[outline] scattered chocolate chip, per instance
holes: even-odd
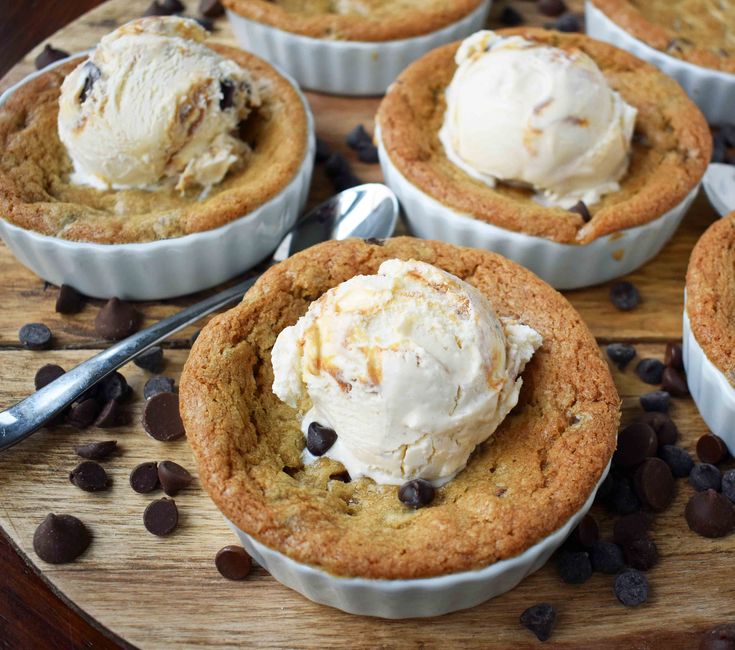
[[[735,624],[730,623],[718,626],[704,633],[700,640],[699,646],[699,650],[735,650]]]
[[[182,466],[172,461],[166,460],[159,463],[157,469],[159,481],[163,489],[164,493],[168,496],[175,496],[180,491],[190,485],[193,479],[192,475]]]
[[[164,360],[163,351],[160,346],[153,346],[137,356],[133,361],[135,365],[142,369],[146,370],[152,373],[158,374],[162,372],[165,364]]]
[[[670,468],[674,477],[679,478],[688,477],[694,465],[694,461],[686,450],[672,445],[664,445],[659,448],[659,456]]]
[[[723,440],[717,436],[711,433],[706,433],[697,440],[696,451],[699,458],[702,462],[717,465],[728,457],[728,450]]]
[[[720,133],[727,147],[735,148],[735,124],[724,124],[720,126]]]
[[[349,132],[346,138],[346,144],[354,150],[358,150],[364,146],[373,144],[372,138],[367,132],[362,124],[359,124]]]
[[[219,550],[215,557],[215,565],[220,574],[224,577],[230,580],[244,580],[249,574],[252,567],[252,559],[242,547],[234,545],[228,545]]]
[[[70,285],[62,284],[59,289],[55,307],[56,313],[69,314],[76,314],[83,308],[84,302],[84,297]]]
[[[315,456],[321,456],[333,446],[337,439],[337,435],[335,431],[316,422],[313,422],[308,425],[306,446],[309,452]]]
[[[117,444],[116,440],[111,440],[107,441],[97,441],[75,446],[74,450],[77,455],[83,458],[91,460],[100,460],[109,457],[117,448]]]
[[[86,75],[84,79],[84,84],[79,96],[80,103],[84,103],[96,82],[98,81],[101,76],[101,72],[99,68],[90,61],[88,61],[84,64],[83,69]]]
[[[157,16],[170,15],[171,12],[169,12],[161,6],[157,0],[154,0],[143,13],[143,16],[147,17],[150,16]]]
[[[85,429],[93,424],[100,412],[101,407],[98,401],[92,398],[87,398],[73,405],[69,412],[67,420],[71,426],[80,429]]]
[[[51,330],[45,325],[41,323],[29,323],[22,326],[18,333],[19,340],[22,345],[28,349],[36,351],[41,350],[46,350],[50,348],[52,344],[52,340],[53,336]]]
[[[659,360],[652,358],[644,358],[637,365],[635,371],[639,378],[644,382],[650,384],[661,384],[662,379],[665,368],[664,364]]]
[[[521,615],[520,622],[523,627],[534,633],[539,641],[545,641],[549,639],[553,630],[556,617],[556,612],[553,606],[547,603],[540,603],[527,608]]]
[[[109,400],[103,407],[96,419],[94,423],[95,426],[101,428],[112,428],[124,425],[127,421],[125,413],[117,400]]]
[[[39,557],[46,562],[54,564],[59,564],[71,562],[81,555],[88,547],[91,541],[91,536],[86,526],[77,518],[71,515],[62,515],[49,514],[37,528],[34,534],[33,541],[34,550]]]
[[[678,428],[672,419],[666,414],[658,412],[647,412],[637,417],[635,421],[647,423],[656,433],[658,440],[659,447],[663,445],[671,445],[675,444],[679,436]]]
[[[721,486],[722,492],[730,501],[735,503],[735,469],[730,469],[723,474]]]
[[[331,149],[327,143],[321,138],[317,137],[316,140],[315,161],[318,163],[323,163],[327,161],[330,157],[332,153]]]
[[[601,540],[597,540],[592,546],[589,552],[592,569],[596,572],[614,575],[624,568],[625,564],[622,550],[617,544]]]
[[[613,284],[610,289],[610,299],[613,305],[620,310],[625,311],[629,311],[637,307],[640,302],[640,295],[637,289],[632,283],[625,281],[621,281]]]
[[[206,17],[195,17],[194,20],[203,28],[209,32],[214,32],[214,22]]]
[[[165,376],[153,376],[144,385],[144,397],[147,401],[159,393],[173,393],[175,390],[175,383],[172,378]]]
[[[37,371],[34,378],[34,383],[36,390],[39,390],[65,374],[65,370],[61,367],[55,364],[46,364]]]
[[[666,346],[664,360],[665,365],[672,367],[676,370],[683,371],[684,369],[682,345],[678,342],[669,342]]]
[[[652,540],[644,538],[644,539],[633,540],[623,547],[623,551],[625,562],[630,567],[643,571],[648,571],[658,562],[659,556],[656,544]]]
[[[720,133],[714,133],[713,136],[713,146],[711,158],[711,162],[716,163],[725,163],[726,155],[726,145]]]
[[[379,161],[379,157],[378,150],[376,146],[372,144],[369,144],[364,146],[357,150],[357,158],[362,162],[368,164],[377,164]]]
[[[129,303],[121,301],[116,298],[111,298],[100,310],[95,319],[95,329],[98,335],[108,340],[120,340],[134,333],[138,328],[140,321],[140,315],[134,307]]]
[[[623,546],[627,545],[634,541],[648,538],[648,533],[651,523],[651,515],[641,511],[627,515],[616,520],[614,524],[613,535],[613,539],[616,544]]]
[[[539,0],[537,3],[537,8],[540,13],[546,16],[550,16],[554,17],[563,14],[567,9],[565,2],[562,0]]]
[[[151,492],[158,488],[160,484],[159,479],[157,466],[157,462],[145,462],[136,466],[131,472],[129,478],[129,482],[131,487],[135,492],[143,494]]]
[[[648,412],[654,412],[667,413],[670,406],[670,394],[666,391],[660,390],[646,393],[640,396],[640,403],[643,409]]]
[[[586,551],[572,552],[568,551],[560,553],[557,559],[557,569],[561,578],[565,583],[574,584],[581,584],[587,581],[592,575],[592,567],[589,555]]]
[[[711,489],[719,492],[721,489],[722,475],[719,469],[714,465],[707,463],[700,463],[693,466],[689,476],[689,483],[699,492]]]
[[[70,473],[69,478],[72,483],[84,491],[92,492],[101,491],[107,489],[109,482],[107,474],[104,468],[97,463],[91,460],[87,460],[78,464]]]
[[[164,392],[153,396],[146,403],[143,414],[142,424],[147,433],[155,439],[164,442],[171,441],[182,437],[185,433],[179,410],[179,398],[177,394],[169,392]]]
[[[583,201],[578,201],[575,205],[569,208],[569,212],[576,213],[580,215],[585,223],[591,221],[592,217],[586,205]]]
[[[219,0],[200,0],[199,7],[199,13],[203,16],[209,18],[217,18],[223,16],[225,12],[225,9]]]
[[[427,481],[423,479],[414,479],[403,484],[398,491],[398,499],[407,506],[417,509],[429,505],[435,497],[435,488]]]
[[[702,492],[698,492],[691,497],[685,509],[685,518],[690,529],[696,533],[705,537],[712,538],[722,537],[730,533],[735,527],[735,509],[730,501],[723,495],[711,489]]]
[[[325,162],[325,173],[332,182],[333,187],[337,191],[341,191],[362,183],[361,179],[357,178],[353,173],[346,159],[340,153],[333,152]]]
[[[229,80],[222,80],[220,83],[220,91],[222,96],[220,100],[220,110],[226,110],[234,106],[234,96],[235,86],[233,82]]]
[[[622,343],[612,343],[607,346],[606,351],[609,359],[622,371],[635,356],[636,352],[634,346]]]
[[[185,11],[185,6],[181,0],[159,0],[160,3],[164,10],[165,10],[171,14],[177,13],[181,13]]]
[[[611,472],[612,475],[610,492],[602,502],[608,510],[615,514],[622,515],[626,515],[640,510],[641,504],[633,488],[632,482],[630,478],[624,475],[615,474]]]
[[[655,511],[662,511],[670,505],[675,495],[675,481],[669,466],[659,458],[655,457],[646,459],[638,468],[635,473],[634,482],[636,493],[643,504]]]
[[[522,25],[524,21],[523,15],[511,6],[506,6],[502,11],[499,17],[499,22],[505,26],[512,27]]]
[[[110,400],[115,400],[119,402],[123,402],[129,398],[132,393],[132,390],[123,375],[117,371],[115,371],[99,382],[97,386],[97,396],[101,401],[106,402]]]
[[[614,585],[614,592],[619,602],[626,606],[638,606],[644,603],[648,598],[649,587],[647,578],[644,574],[635,569],[626,569],[615,578]]]
[[[662,383],[662,388],[670,393],[673,397],[684,397],[689,395],[689,391],[686,379],[679,371],[670,366],[666,366],[663,371],[661,383]]]
[[[613,456],[613,463],[622,467],[633,467],[641,463],[648,457],[655,456],[658,445],[658,440],[655,431],[646,423],[634,421],[620,431],[618,435],[617,448]]]
[[[70,54],[63,50],[52,47],[50,44],[46,44],[43,50],[36,58],[34,62],[36,69],[39,70],[44,68],[50,64],[70,56]]]
[[[589,547],[593,545],[599,538],[599,528],[597,523],[593,516],[587,513],[582,519],[573,532],[572,539],[582,546]]]
[[[145,528],[151,533],[158,536],[165,536],[171,533],[176,527],[178,523],[178,511],[174,499],[162,498],[152,502],[145,509],[143,517]]]
[[[563,15],[556,20],[553,24],[553,28],[561,32],[572,33],[582,31],[582,25],[579,17],[575,14],[570,12]]]

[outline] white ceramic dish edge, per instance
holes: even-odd
[[[735,418],[735,390],[720,369],[711,362],[693,334],[685,303],[683,318],[683,358],[690,392],[702,417],[710,430],[725,442],[731,455],[735,455],[735,429],[733,425]]]
[[[600,10],[587,0],[585,7],[586,32],[590,37],[607,42],[627,51],[659,68],[665,73],[677,80],[687,93],[703,112],[710,123],[719,124],[732,122],[735,117],[733,110],[735,103],[735,74],[707,68],[673,57],[650,46],[631,35],[609,18]]]
[[[308,124],[308,142],[305,157],[294,177],[284,189],[271,199],[248,214],[218,228],[180,237],[150,242],[112,245],[71,241],[34,232],[14,225],[0,217],[0,236],[19,261],[43,279],[56,285],[69,284],[85,295],[97,298],[117,297],[130,300],[156,300],[184,295],[217,285],[251,268],[273,252],[283,236],[294,223],[307,198],[314,164],[315,142],[314,121],[308,103],[296,84],[288,75],[279,70],[292,84],[299,94],[307,114]],[[4,92],[0,98],[0,106],[19,88],[41,74],[70,60],[64,59],[28,76]]]
[[[582,507],[561,527],[517,556],[496,562],[481,569],[431,578],[396,580],[384,580],[338,577],[327,572],[296,561],[265,546],[227,520],[230,526],[250,555],[278,581],[313,601],[353,614],[392,619],[399,619],[436,616],[472,607],[511,590],[526,577],[541,568],[589,510],[599,487],[607,475],[610,467],[609,462],[600,479]]]
[[[725,216],[735,210],[735,165],[731,165],[722,163],[710,163],[703,179],[703,186],[710,203],[721,216]],[[733,114],[735,118],[735,111]]]
[[[442,240],[453,244],[487,249],[501,254],[528,268],[557,289],[574,289],[602,283],[629,273],[655,257],[674,233],[698,191],[699,184],[687,195],[683,201],[660,217],[648,223],[601,237],[585,245],[562,244],[540,237],[510,231],[457,212],[429,196],[405,178],[392,162],[383,145],[379,131],[376,127],[376,140],[385,181],[398,197],[411,232],[421,238]]]
[[[465,37],[483,28],[491,6],[491,0],[483,0],[477,8],[461,19],[439,30],[411,38],[379,42],[333,41],[295,34],[246,18],[228,9],[227,14],[236,37],[242,47],[285,69],[305,88],[326,93],[355,96],[381,95],[405,67],[432,49]]]

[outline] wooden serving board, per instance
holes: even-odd
[[[244,583],[221,579],[212,562],[217,549],[236,540],[198,482],[175,498],[181,514],[180,526],[170,538],[155,538],[143,529],[142,512],[155,495],[136,495],[128,485],[129,470],[142,461],[172,459],[193,470],[194,464],[186,441],[162,444],[149,438],[141,428],[142,388],[147,374],[131,364],[122,370],[135,391],[130,426],[108,431],[90,429],[81,433],[67,428],[42,432],[0,456],[0,526],[29,563],[64,598],[120,642],[146,648],[187,647],[445,647],[478,646],[487,648],[536,647],[539,642],[517,622],[523,609],[538,602],[553,602],[560,613],[552,641],[557,647],[692,648],[704,629],[735,619],[735,585],[727,572],[735,560],[735,534],[720,540],[703,539],[688,530],[682,513],[692,488],[679,480],[677,498],[667,512],[656,516],[652,533],[663,559],[649,574],[653,592],[648,603],[636,609],[626,609],[613,598],[611,577],[596,575],[582,586],[563,585],[552,566],[546,566],[513,591],[473,609],[430,620],[386,621],[348,615],[310,602],[279,584],[259,567]],[[54,312],[55,291],[16,262],[5,247],[0,244],[0,300],[0,404],[4,408],[32,391],[35,369],[48,362],[68,368],[88,358],[105,343],[94,335],[93,320],[100,303],[92,300],[78,316],[62,316]],[[636,343],[639,356],[663,357],[665,342],[680,339],[684,276],[691,247],[716,216],[704,197],[699,197],[673,240],[654,261],[630,276],[644,298],[638,309],[624,314],[611,307],[606,286],[566,293],[601,343],[624,341]],[[359,164],[344,145],[344,135],[359,122],[370,127],[379,100],[341,98],[307,94],[316,118],[318,135],[352,160],[356,173],[366,180],[382,180],[378,167]],[[95,536],[89,550],[74,564],[51,567],[38,559],[31,548],[34,529],[48,512],[76,514],[86,522]],[[141,14],[149,0],[113,0],[80,18],[50,39],[55,46],[74,52],[88,48],[117,25]],[[107,493],[85,493],[70,484],[67,473],[78,461],[71,448],[77,443],[112,437],[119,441],[121,453],[104,463],[114,483]],[[55,350],[38,354],[20,349],[16,332],[23,323],[43,321],[55,332]],[[678,399],[671,412],[683,434],[683,445],[693,453],[696,439],[707,430],[690,399]],[[630,371],[613,373],[623,399],[624,421],[638,412],[638,395],[650,389]],[[165,373],[178,377],[186,357],[191,327],[167,343]],[[202,297],[139,304],[147,325]],[[2,89],[31,71],[35,50],[0,82]],[[317,202],[332,193],[322,170],[317,168],[310,202]],[[518,1],[512,4],[536,25],[548,20],[534,14],[534,3]],[[220,19],[214,37],[227,43],[232,40],[227,23]],[[606,536],[611,535],[611,522],[602,510],[594,509]],[[493,10],[496,19],[504,4]]]

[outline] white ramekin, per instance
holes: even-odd
[[[512,589],[523,579],[543,566],[590,509],[597,491],[609,470],[609,463],[600,480],[582,507],[561,527],[517,556],[496,562],[481,569],[430,578],[395,580],[338,577],[327,572],[296,561],[265,546],[226,520],[250,555],[278,581],[315,602],[333,607],[349,613],[391,619],[399,619],[437,616],[472,607]]]
[[[603,236],[585,245],[562,244],[542,237],[523,234],[502,228],[458,212],[429,196],[404,177],[391,161],[376,130],[380,161],[386,184],[395,192],[402,206],[409,229],[413,234],[426,239],[436,239],[459,245],[485,249],[496,252],[524,266],[557,289],[574,289],[602,283],[629,273],[656,256],[676,230],[699,189],[699,183],[681,203],[651,222]]]
[[[716,124],[731,123],[734,117],[733,108],[735,104],[735,74],[720,71],[696,65],[669,55],[646,44],[633,36],[609,18],[588,0],[585,5],[586,32],[588,36],[617,46],[654,65],[678,81],[690,97],[699,107],[710,123]]]
[[[724,216],[735,210],[735,165],[731,165],[722,163],[710,163],[702,181],[706,194],[711,204],[720,215]],[[735,118],[735,107],[733,115]]]
[[[720,369],[711,362],[693,334],[685,305],[683,317],[683,357],[689,390],[703,419],[712,432],[721,438],[726,444],[731,455],[735,456],[735,390]]]
[[[437,47],[463,38],[484,27],[491,5],[491,0],[483,0],[476,9],[458,21],[434,32],[411,38],[378,42],[340,41],[314,38],[288,32],[244,17],[228,9],[227,14],[240,46],[283,68],[305,88],[321,92],[343,95],[360,96],[381,95],[407,65]]]
[[[105,244],[71,241],[42,234],[16,226],[0,217],[0,237],[20,262],[45,280],[57,285],[69,284],[85,295],[97,298],[117,297],[130,300],[156,300],[184,295],[217,285],[247,270],[270,255],[293,224],[306,202],[314,163],[315,144],[314,123],[308,103],[291,78],[284,74],[300,95],[308,120],[308,144],[305,156],[295,176],[285,188],[274,197],[248,214],[218,228],[180,237],[143,243]],[[19,88],[41,74],[68,61],[64,59],[30,75],[0,96],[0,106]]]

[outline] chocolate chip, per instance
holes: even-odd
[[[215,557],[215,565],[220,574],[224,577],[230,580],[244,580],[249,574],[252,567],[252,559],[242,547],[234,545],[228,545],[219,550]]]
[[[540,603],[527,608],[521,615],[520,622],[523,627],[534,633],[539,641],[545,641],[550,638],[554,625],[556,617],[556,613],[554,608],[551,604],[545,603]]]
[[[162,372],[165,364],[164,360],[163,351],[160,346],[153,346],[137,356],[133,361],[135,365],[142,369],[146,370],[152,373],[158,374]]]
[[[94,423],[95,426],[101,428],[112,428],[121,426],[127,423],[127,418],[120,404],[117,400],[109,400],[103,407],[96,419]]]
[[[119,402],[123,402],[129,398],[132,392],[125,378],[121,373],[115,371],[100,381],[97,387],[97,396],[102,402],[106,402],[110,400],[115,400]]]
[[[599,540],[593,544],[589,553],[593,571],[613,575],[617,573],[624,568],[625,564],[622,550],[617,544],[605,541]]]
[[[621,343],[612,343],[607,346],[606,351],[609,358],[620,370],[623,370],[636,355],[636,351],[633,345]]]
[[[174,499],[162,498],[152,502],[145,509],[143,517],[145,528],[151,533],[158,536],[165,536],[171,533],[176,527],[178,523],[178,511]]]
[[[524,19],[523,15],[511,6],[506,6],[502,11],[499,17],[499,22],[505,26],[512,27],[518,26],[524,24]]]
[[[712,151],[711,162],[718,163],[722,163],[726,162],[726,146],[724,139],[720,133],[715,133],[713,136],[713,147]]]
[[[143,13],[143,17],[154,16],[159,16],[170,15],[172,12],[167,11],[157,0],[154,0]]]
[[[189,486],[193,479],[192,475],[182,466],[172,461],[166,460],[159,463],[157,468],[159,481],[163,489],[164,493],[168,496],[175,496],[181,490]]]
[[[50,64],[70,56],[70,54],[63,50],[52,47],[50,44],[46,44],[43,50],[36,58],[34,62],[36,69],[39,70],[44,68]]]
[[[45,325],[41,323],[29,323],[22,326],[18,333],[19,339],[21,344],[28,349],[33,350],[46,350],[51,347],[53,338],[51,330]]]
[[[83,458],[93,460],[100,460],[109,457],[117,448],[117,444],[116,440],[111,440],[107,441],[97,441],[75,446],[74,450],[77,455]]]
[[[589,547],[593,545],[599,538],[599,528],[597,523],[593,516],[587,513],[582,519],[573,532],[572,539],[582,546]]]
[[[65,372],[63,368],[55,364],[46,364],[37,371],[34,378],[34,383],[36,390],[39,390],[62,376]]]
[[[656,544],[651,539],[643,539],[633,540],[623,547],[623,551],[625,562],[631,567],[643,571],[648,571],[658,562],[659,556]]]
[[[635,371],[639,378],[644,382],[650,384],[661,384],[662,379],[665,368],[664,364],[659,360],[652,358],[644,358],[637,365]]]
[[[624,546],[636,540],[648,538],[648,533],[651,523],[651,515],[641,511],[620,518],[615,521],[613,531],[613,540],[619,545]]]
[[[398,491],[398,499],[407,506],[417,509],[428,505],[435,499],[435,488],[427,481],[423,479],[414,479],[403,484]]]
[[[632,283],[625,281],[621,281],[613,284],[610,289],[610,299],[613,305],[620,310],[625,311],[629,311],[637,307],[640,302],[640,295],[637,289]]]
[[[333,446],[337,439],[337,435],[335,431],[316,422],[313,422],[308,425],[306,446],[309,452],[315,456],[321,456]]]
[[[156,440],[167,442],[175,440],[183,436],[185,432],[179,410],[179,398],[177,394],[169,392],[164,392],[153,396],[146,403],[143,414],[142,424],[147,433]]]
[[[194,20],[203,28],[209,32],[214,32],[214,22],[206,17],[195,17]]]
[[[80,103],[84,103],[96,82],[98,81],[101,76],[101,72],[97,66],[90,61],[87,61],[82,68],[85,75],[83,87],[80,93],[79,98]]]
[[[559,554],[556,565],[561,578],[565,583],[574,584],[581,584],[587,581],[592,575],[592,566],[588,552],[583,551],[573,552],[567,551]]]
[[[676,370],[684,371],[682,344],[678,342],[669,342],[666,346],[664,360],[665,365],[672,367]]]
[[[145,462],[136,466],[131,472],[129,478],[129,482],[131,487],[135,492],[143,494],[151,492],[158,488],[160,484],[159,479],[157,466],[157,462]]]
[[[735,510],[732,503],[723,495],[711,489],[702,492],[698,492],[691,497],[685,509],[685,518],[690,529],[696,533],[705,537],[712,538],[722,537],[730,533],[735,527]]]
[[[622,515],[630,514],[639,510],[641,506],[640,502],[633,488],[632,482],[630,478],[624,475],[615,474],[611,472],[611,489],[609,495],[602,501],[606,508],[615,514]]]
[[[185,6],[181,0],[159,0],[162,8],[170,14],[181,13],[185,11]]]
[[[116,298],[112,298],[101,308],[95,319],[95,329],[98,335],[108,340],[119,340],[131,335],[138,329],[140,321],[140,315],[132,305]]]
[[[325,172],[327,176],[331,181],[334,188],[337,192],[362,184],[362,180],[354,175],[346,159],[340,154],[335,152],[331,154],[325,163]]]
[[[225,12],[225,9],[219,0],[200,0],[199,7],[199,14],[208,18],[217,18],[223,16]]]
[[[686,450],[672,445],[663,445],[658,452],[659,456],[670,468],[674,477],[679,478],[688,477],[694,465],[694,461]]]
[[[147,401],[159,393],[173,393],[175,389],[175,383],[172,378],[164,376],[154,376],[147,381],[144,386],[144,397]]]
[[[735,469],[730,469],[723,474],[721,486],[722,492],[730,501],[735,503]]]
[[[84,302],[84,297],[70,285],[62,284],[59,289],[55,307],[56,313],[69,314],[76,314],[83,308]]]
[[[646,602],[648,598],[649,588],[648,581],[645,575],[636,569],[626,569],[615,578],[614,585],[614,592],[619,602],[626,606],[638,606]]]
[[[220,98],[220,109],[225,110],[234,106],[234,98],[235,86],[233,82],[229,80],[222,80],[220,83],[221,100]]]
[[[689,391],[686,379],[681,373],[670,366],[666,366],[662,374],[662,388],[675,397],[684,397],[689,395]]]
[[[362,124],[359,124],[349,132],[346,138],[346,144],[354,150],[358,150],[364,146],[373,144],[372,138],[367,132]]]
[[[658,445],[658,440],[655,432],[649,425],[642,422],[633,422],[621,430],[618,435],[617,448],[613,456],[613,463],[622,467],[633,467],[641,463],[648,457],[655,456]]]
[[[579,17],[575,14],[570,12],[563,15],[556,20],[553,24],[553,28],[561,32],[571,33],[580,32],[582,31],[582,25]]]
[[[567,9],[566,5],[563,0],[539,0],[537,3],[537,8],[540,13],[546,16],[550,16],[554,17],[563,14]]]
[[[639,400],[643,409],[648,412],[654,412],[667,413],[670,406],[670,394],[666,391],[660,390],[646,393],[640,396]]]
[[[327,143],[321,138],[317,137],[316,139],[315,162],[319,163],[323,163],[328,160],[332,153],[331,149]]]
[[[671,418],[666,414],[658,412],[647,412],[637,417],[634,421],[643,422],[649,425],[656,433],[658,440],[659,447],[663,445],[671,445],[675,444],[679,436],[678,428]]]
[[[364,146],[357,150],[357,158],[362,162],[368,164],[377,164],[379,161],[379,157],[378,150],[376,146],[372,144],[369,144]]]
[[[583,201],[578,201],[575,205],[569,208],[569,212],[576,213],[580,215],[585,223],[591,221],[592,217],[586,205]]]
[[[717,436],[711,433],[706,433],[697,440],[696,451],[699,458],[702,462],[717,465],[728,457],[728,450],[723,440]]]
[[[61,564],[71,562],[81,555],[88,547],[91,541],[91,536],[86,526],[77,518],[71,515],[62,515],[49,514],[37,528],[33,537],[33,548],[37,555],[46,562],[54,564]]]
[[[675,496],[675,481],[669,466],[659,458],[648,458],[638,468],[635,473],[634,482],[636,493],[643,504],[655,511],[662,511],[669,506]]]
[[[107,489],[109,482],[107,474],[104,468],[97,463],[91,460],[87,460],[78,464],[70,473],[69,478],[72,483],[84,491],[92,492],[101,491]]]
[[[725,124],[720,126],[720,133],[727,147],[735,148],[735,124]]]
[[[704,633],[700,640],[699,646],[699,650],[735,650],[735,623],[730,623],[718,626]]]
[[[721,489],[722,475],[719,469],[714,465],[707,463],[699,463],[693,467],[689,475],[689,483],[699,492],[711,489],[719,492]]]
[[[87,398],[73,405],[70,410],[67,420],[71,426],[80,429],[85,429],[93,424],[100,412],[101,407],[98,401],[92,398]]]

